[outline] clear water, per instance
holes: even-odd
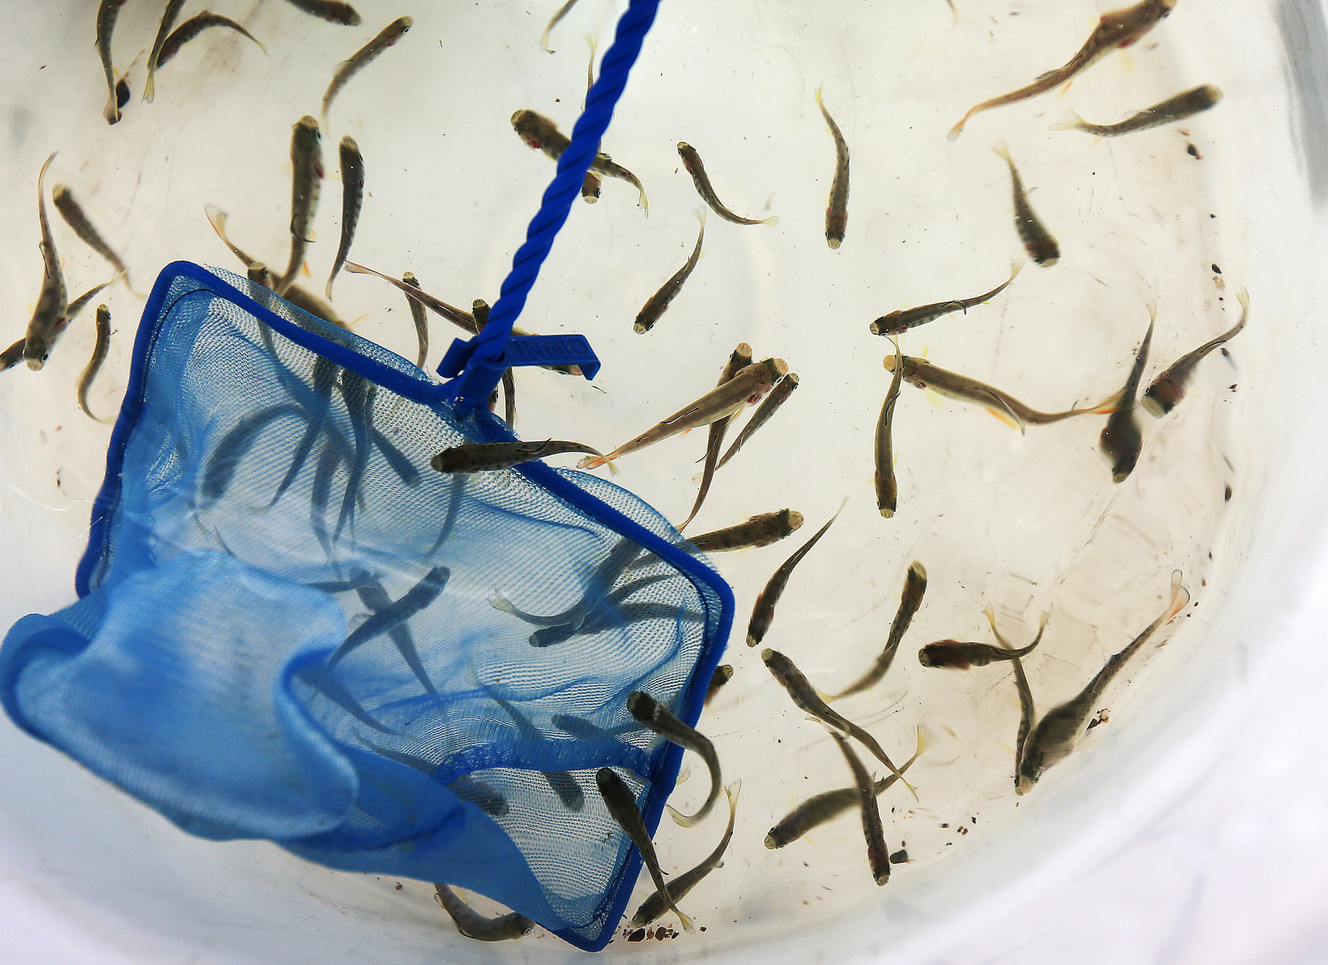
[[[530,330],[587,334],[605,365],[594,385],[536,370],[519,374],[517,431],[527,438],[577,438],[607,450],[709,389],[737,341],[787,360],[802,387],[717,479],[691,533],[790,505],[807,516],[803,531],[778,546],[716,558],[739,598],[732,681],[701,720],[743,793],[727,863],[685,901],[711,948],[878,908],[854,812],[777,853],[763,849],[765,831],[803,796],[849,783],[849,772],[822,727],[803,718],[741,639],[752,601],[772,570],[848,498],[842,516],[792,578],[765,643],[789,654],[822,690],[848,685],[879,653],[910,560],[927,566],[929,593],[885,681],[840,705],[903,761],[924,724],[931,744],[911,773],[919,800],[897,787],[881,798],[889,846],[909,852],[887,889],[896,914],[940,900],[937,881],[1017,828],[1031,802],[1060,782],[1087,794],[1095,753],[1132,725],[1134,681],[1180,674],[1200,639],[1180,620],[1166,650],[1143,652],[1103,700],[1111,718],[1024,800],[1014,796],[1012,748],[1019,712],[1008,667],[951,672],[921,668],[916,649],[943,636],[988,641],[984,606],[1010,640],[1025,643],[1048,613],[1045,643],[1026,663],[1040,711],[1069,697],[1164,607],[1172,569],[1181,569],[1198,613],[1228,575],[1227,511],[1244,500],[1250,429],[1242,419],[1244,336],[1203,364],[1183,405],[1161,421],[1140,413],[1146,437],[1138,469],[1118,486],[1097,449],[1098,416],[1015,432],[979,409],[904,388],[894,417],[900,511],[882,520],[872,498],[872,440],[891,348],[866,325],[889,310],[987,290],[1023,255],[1013,227],[1008,169],[991,147],[1006,142],[1063,257],[1052,269],[1028,265],[1002,296],[908,334],[901,347],[1051,411],[1102,398],[1121,387],[1155,301],[1159,318],[1144,384],[1173,359],[1233,324],[1251,265],[1250,242],[1230,216],[1226,148],[1253,107],[1239,79],[1254,68],[1200,53],[1214,18],[1186,3],[1134,48],[1111,55],[1062,92],[976,116],[954,144],[944,134],[967,108],[1065,62],[1101,12],[1039,1],[951,13],[941,0],[899,7],[665,2],[603,148],[642,179],[651,200],[647,219],[629,186],[607,180],[596,206],[576,205],[520,321]],[[236,15],[269,49],[215,30],[160,73],[153,105],[137,100],[157,14],[146,5],[126,4],[116,34],[116,66],[129,68],[135,96],[119,126],[105,126],[91,3],[16,14],[15,32],[40,39],[14,52],[0,132],[8,195],[0,209],[8,255],[0,264],[16,339],[38,284],[33,188],[41,159],[59,148],[50,180],[69,183],[146,291],[158,267],[176,258],[236,267],[202,216],[205,202],[227,210],[232,240],[279,266],[288,252],[290,124],[316,107],[333,67],[395,15],[412,13],[415,29],[340,93],[323,137],[327,173],[306,286],[321,292],[339,236],[335,141],[352,133],[365,156],[368,194],[351,258],[392,274],[413,269],[426,289],[456,304],[495,294],[554,167],[518,141],[507,120],[521,106],[547,113],[569,131],[584,95],[589,33],[606,46],[620,5],[583,0],[553,33],[553,56],[537,46],[552,5],[504,3],[413,9],[361,0],[362,28],[327,26],[279,0],[264,0]],[[0,741],[28,781],[7,791],[6,863],[34,884],[33,899],[80,906],[88,940],[148,954],[189,942],[196,917],[245,923],[246,937],[208,927],[237,959],[270,941],[305,952],[346,935],[407,953],[454,940],[424,885],[333,875],[261,844],[211,845],[191,840],[8,728]],[[77,412],[72,386],[92,347],[90,316],[73,326],[42,373],[16,369],[0,378],[0,531],[14,547],[0,617],[66,605],[110,431]],[[721,198],[744,215],[779,215],[778,226],[737,227],[710,215],[701,263],[669,311],[648,336],[631,331],[636,310],[691,252],[698,198],[673,148],[683,138],[699,149]],[[677,520],[691,508],[705,433],[696,432],[623,459],[617,481]],[[1193,120],[1114,141],[1050,128],[1069,109],[1105,123],[1205,81],[1226,88],[1225,103]],[[404,299],[378,279],[341,275],[334,304],[359,333],[412,358],[415,338]],[[839,251],[826,247],[822,223],[835,152],[812,96],[818,85],[853,151],[848,233]],[[90,404],[108,415],[119,403],[140,302],[121,285],[107,294],[118,334]],[[657,843],[666,869],[689,868],[720,836],[722,814],[693,832],[662,823]],[[73,292],[108,277],[106,267],[57,223],[57,239]],[[705,795],[704,769],[697,762],[676,803],[690,808]],[[534,934],[515,955],[563,954],[556,941]],[[1253,330],[1275,297],[1251,283]],[[455,334],[433,319],[432,365]],[[89,879],[80,855],[96,848],[100,880]],[[149,911],[127,897],[138,889],[156,896]],[[55,835],[53,818],[68,812],[74,830]]]

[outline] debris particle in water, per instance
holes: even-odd
[[[1222,272],[1219,266],[1215,263],[1211,265],[1212,272],[1221,276]]]
[[[644,940],[645,936],[645,928],[638,928],[638,929],[629,933],[626,937],[627,942],[639,942]]]
[[[905,863],[909,860],[907,851],[904,849],[900,849],[889,856],[891,864],[896,864]]]
[[[1225,486],[1224,495],[1224,501],[1229,501],[1232,497],[1233,492],[1232,488],[1229,484]]]
[[[1203,158],[1196,146],[1191,142],[1186,144],[1188,145],[1186,149],[1188,154],[1197,160]]]

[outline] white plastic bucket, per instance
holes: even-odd
[[[1325,611],[1323,488],[1328,452],[1315,402],[1326,374],[1320,348],[1324,116],[1321,10],[1292,2],[1219,9],[1186,1],[1142,42],[1087,71],[1070,90],[978,116],[952,145],[944,133],[965,109],[1065,61],[1102,11],[1040,2],[1006,8],[880,5],[665,0],[603,147],[646,183],[649,219],[627,186],[607,181],[595,207],[577,204],[521,320],[532,330],[585,333],[606,364],[597,386],[534,373],[520,380],[517,432],[616,445],[707,389],[737,341],[788,360],[802,388],[716,483],[692,533],[788,505],[806,514],[806,527],[785,543],[718,561],[739,596],[732,681],[701,721],[743,793],[728,861],[684,903],[705,933],[610,946],[604,954],[747,961],[762,946],[790,960],[1201,960],[1250,960],[1215,942],[1253,891],[1225,884],[1272,855],[1294,876],[1311,870],[1292,842],[1324,842],[1323,819],[1294,798],[1323,800],[1310,723],[1287,714],[1325,665],[1315,631]],[[588,32],[607,44],[621,4],[583,0],[554,32],[552,57],[537,42],[556,4],[409,9],[360,0],[361,28],[329,26],[278,0],[229,11],[269,47],[213,30],[161,71],[153,104],[138,101],[156,5],[126,4],[116,31],[116,63],[134,87],[121,124],[106,126],[91,1],[24,5],[8,13],[0,136],[9,339],[19,337],[39,276],[33,185],[45,155],[129,264],[137,289],[177,257],[236,268],[203,219],[205,202],[227,210],[233,240],[279,262],[287,245],[290,123],[316,106],[334,65],[401,12],[415,28],[340,93],[323,139],[328,166],[309,287],[320,290],[337,240],[334,140],[351,132],[365,154],[369,194],[351,258],[386,271],[415,270],[425,287],[456,303],[495,294],[553,168],[510,132],[511,112],[531,106],[570,128],[583,94]],[[200,842],[8,725],[0,729],[0,913],[15,962],[438,960],[563,960],[576,954],[548,934],[489,948],[459,938],[423,884],[328,872],[266,844]],[[903,348],[1055,408],[1105,396],[1121,384],[1154,300],[1160,316],[1149,373],[1234,322],[1234,291],[1249,288],[1252,321],[1223,357],[1205,362],[1185,403],[1164,421],[1145,418],[1145,452],[1133,477],[1116,487],[1095,448],[1100,420],[1076,420],[1018,435],[975,409],[928,401],[906,385],[895,419],[901,510],[882,521],[871,496],[871,433],[888,378],[866,323],[892,309],[991,287],[1021,250],[1011,226],[1009,172],[988,147],[1004,139],[1066,254],[1055,269],[1027,266],[1002,299],[908,335]],[[888,842],[911,855],[884,890],[873,887],[852,815],[779,852],[762,848],[763,833],[796,799],[849,781],[834,745],[792,707],[741,638],[752,599],[774,568],[847,498],[845,513],[795,574],[766,643],[790,654],[823,689],[850,680],[879,650],[910,559],[928,566],[929,594],[886,684],[844,709],[867,722],[899,760],[925,721],[934,741],[913,772],[919,802],[897,789],[882,799]],[[0,623],[67,606],[110,431],[77,412],[72,387],[93,343],[87,318],[73,326],[43,371],[0,374]],[[1011,781],[1016,704],[1006,670],[923,671],[912,654],[929,639],[982,633],[987,604],[1008,636],[1027,638],[1049,611],[1047,647],[1028,667],[1042,709],[1066,698],[1162,609],[1171,569],[1182,569],[1194,602],[1163,650],[1149,650],[1109,694],[1110,722],[1022,799]],[[721,197],[745,215],[779,214],[779,226],[736,227],[711,216],[699,269],[652,334],[632,333],[632,315],[691,250],[699,201],[672,148],[682,138],[701,150]],[[1067,108],[1106,121],[1203,81],[1223,87],[1223,103],[1190,122],[1109,142],[1049,127]],[[696,435],[623,459],[619,481],[676,520],[692,505]],[[413,333],[403,299],[376,280],[341,275],[335,304],[363,335],[413,357]],[[818,84],[853,150],[848,233],[840,250],[826,247],[821,222],[835,155],[812,95]],[[119,285],[107,293],[118,335],[91,404],[99,414],[118,406],[141,302]],[[712,847],[718,824],[685,833],[664,822],[657,843],[669,869],[686,868]],[[59,223],[60,249],[75,293],[109,274]],[[1295,882],[1304,923],[1323,906],[1322,887]],[[1264,898],[1251,913],[1256,929],[1284,924]],[[696,764],[678,795],[689,804],[705,780]],[[1248,826],[1218,817],[1217,799],[1239,808]],[[1114,897],[1108,908],[1075,894],[1090,886]],[[434,325],[431,363],[454,335]]]

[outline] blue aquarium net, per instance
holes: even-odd
[[[503,471],[451,476],[430,469],[431,456],[453,445],[515,438],[503,422],[484,411],[459,419],[449,390],[400,357],[309,315],[242,278],[176,262],[158,278],[137,337],[128,394],[112,439],[106,483],[96,503],[90,544],[78,574],[79,602],[51,616],[26,616],[11,629],[0,652],[0,699],[14,721],[195,834],[215,839],[264,838],[331,867],[450,883],[490,896],[588,950],[608,942],[639,870],[639,855],[603,805],[594,777],[601,766],[619,769],[653,830],[675,781],[681,750],[641,727],[626,711],[626,696],[641,689],[694,723],[732,621],[732,596],[709,564],[688,553],[669,523],[636,496],[592,476],[535,463]]]
[[[481,405],[508,366],[567,360],[591,374],[599,364],[581,336],[511,338],[512,326],[590,166],[659,1],[632,0],[484,331],[448,350],[438,383],[410,362],[300,310],[246,279],[177,261],[158,277],[137,335],[129,382],[76,584],[79,601],[51,616],[31,615],[14,624],[0,649],[0,702],[19,727],[60,749],[192,833],[214,839],[267,838],[306,858],[335,868],[458,885],[497,900],[586,950],[608,943],[640,870],[640,854],[605,808],[594,777],[600,767],[615,768],[633,792],[652,833],[676,780],[682,750],[640,726],[625,708],[628,693],[643,690],[688,723],[695,723],[730,629],[734,603],[728,586],[660,515],[634,495],[592,476],[531,463],[503,471],[446,476],[428,465],[438,451],[466,443],[516,440],[509,427]]]

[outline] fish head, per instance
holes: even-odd
[[[538,115],[528,109],[522,109],[515,112],[511,118],[511,123],[515,131],[528,146],[537,150],[542,149],[542,140]]]
[[[1164,374],[1156,379],[1144,392],[1141,401],[1142,406],[1152,415],[1159,418],[1171,411],[1181,400],[1184,394],[1184,388],[1173,378],[1168,374]]]
[[[36,371],[41,369],[49,358],[50,348],[48,341],[43,337],[29,337],[25,342],[24,346],[23,357],[30,369]]]
[[[894,328],[895,322],[905,313],[900,310],[895,310],[877,319],[869,325],[870,334],[886,336],[893,334],[902,334]],[[893,369],[893,356],[887,368]]]
[[[908,569],[906,579],[910,587],[915,588],[915,592],[920,592],[925,589],[927,578],[927,572],[925,566],[919,561],[913,561]]]
[[[1099,442],[1101,450],[1111,463],[1113,481],[1119,483],[1128,477],[1136,466],[1140,454],[1142,437],[1131,413],[1123,412],[1124,418],[1118,419],[1112,417],[1102,431]]]
[[[653,719],[655,712],[658,708],[658,704],[647,694],[641,691],[633,691],[628,696],[626,702],[627,708],[634,718],[643,723]]]
[[[960,659],[957,640],[942,640],[929,644],[920,650],[918,656],[919,662],[923,667],[962,669],[969,669],[970,665],[967,661]]]
[[[890,878],[890,862],[888,849],[882,849],[871,845],[868,849],[869,866],[873,869],[873,877],[876,885],[884,885]]]
[[[1029,792],[1038,781],[1044,768],[1043,754],[1041,748],[1030,741],[1026,746],[1024,756],[1020,762],[1016,778],[1016,793],[1021,796]]]

